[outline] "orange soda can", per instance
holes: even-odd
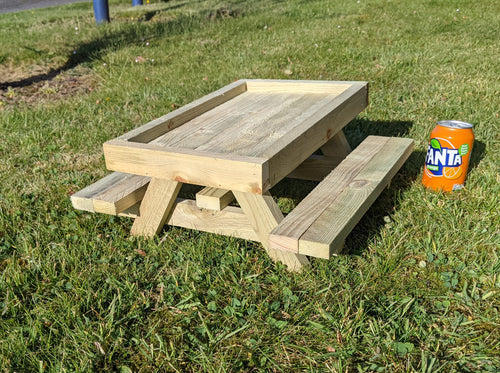
[[[427,152],[422,182],[424,186],[436,190],[451,191],[463,189],[474,140],[473,125],[469,123],[452,120],[438,122],[436,127],[432,130]]]

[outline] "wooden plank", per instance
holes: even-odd
[[[229,153],[256,157],[260,157],[266,149],[275,147],[275,143],[282,146],[280,139],[295,128],[303,125],[304,121],[312,116],[323,107],[332,101],[333,95],[317,94],[306,95],[298,93],[269,94],[248,92],[245,94],[250,101],[256,95],[267,97],[264,103],[250,107],[248,112],[241,122],[235,124],[211,139],[196,149],[222,153]]]
[[[351,152],[351,148],[342,130],[340,131],[335,135],[325,144],[321,148],[323,155],[312,155],[303,162],[293,171],[286,177],[290,178],[317,181],[322,181],[334,168],[340,164],[343,159]]]
[[[170,225],[234,237],[255,241],[259,241],[258,237],[248,219],[240,207],[228,206],[221,211],[213,211],[201,209],[196,206],[196,202],[191,200],[185,200],[177,203],[168,223]]]
[[[164,179],[159,179],[153,178],[150,182],[145,195],[140,206],[140,215],[134,221],[131,231],[131,235],[140,236],[151,237],[159,233],[168,217],[182,184],[180,182]]]
[[[196,203],[198,207],[211,210],[220,211],[224,209],[227,206],[234,200],[234,196],[231,191],[228,190],[210,187],[207,187],[196,193]]]
[[[238,137],[236,134],[244,123],[248,121],[252,114],[257,113],[268,107],[269,102],[269,94],[261,93],[251,93],[246,92],[238,96],[187,122],[183,125],[163,135],[152,142],[153,144],[166,145],[179,148],[196,149],[217,137],[227,131],[231,133],[233,142]]]
[[[309,264],[308,260],[305,256],[289,252],[274,249],[269,246],[269,232],[279,224],[283,220],[283,216],[277,205],[274,201],[271,195],[267,192],[262,195],[233,191],[237,200],[253,227],[258,237],[264,248],[273,261],[280,261],[286,265],[292,271],[299,271],[305,266]]]
[[[270,243],[273,248],[299,253],[299,239],[307,230],[322,212],[332,203],[374,156],[376,153],[386,145],[388,138],[375,136],[369,136],[336,168],[296,207],[278,227],[271,232],[270,237]]]
[[[299,243],[299,250],[301,254],[324,258],[328,258],[332,255],[341,251],[345,239],[404,163],[412,152],[414,140],[401,138],[390,138],[385,147],[379,150],[375,157],[365,166],[332,204],[324,210],[322,214],[317,218],[300,238]]]
[[[119,184],[126,180],[130,175],[124,173],[116,172],[110,174],[90,185],[79,191],[75,193],[70,197],[72,204],[75,209],[87,211],[91,212],[95,212],[94,207],[94,198],[98,195],[104,192],[108,189],[114,185]]]
[[[346,138],[343,131],[339,131],[328,141],[320,148],[324,156],[336,156],[345,158],[352,151],[351,147]]]
[[[364,83],[358,84],[353,84],[344,92],[337,96],[320,110],[306,120],[300,125],[290,131],[265,151],[260,154],[263,158],[269,158],[270,176],[270,185],[273,186],[300,165],[311,153],[311,149],[318,149],[334,136],[349,122],[368,105],[368,86]]]
[[[253,80],[246,80],[248,92],[286,93],[324,93],[337,95],[349,88],[352,84],[356,84],[358,82],[330,81],[296,80],[262,80],[257,79]]]
[[[149,177],[127,174],[125,178],[118,183],[111,184],[107,189],[96,195],[93,198],[94,211],[100,213],[105,213],[115,215],[125,210],[139,201],[141,201],[147,189],[150,179]]]
[[[336,167],[342,162],[345,157],[339,156],[332,156],[312,155],[287,176],[289,178],[301,179],[304,180],[321,181]]]
[[[174,226],[217,234],[255,241],[260,241],[248,219],[240,207],[228,206],[221,211],[213,211],[200,208],[196,206],[196,201],[187,199],[177,198],[170,216],[166,224]],[[140,203],[138,203],[118,215],[131,218],[137,218],[139,215],[139,207]]]
[[[111,170],[158,178],[163,178],[191,184],[207,186],[231,190],[237,190],[260,194],[269,188],[269,169],[266,159],[245,157],[236,155],[229,155],[183,149],[175,149],[147,144],[132,143],[120,140],[111,140],[103,145],[107,168]]]
[[[146,124],[128,132],[116,139],[145,143],[149,142],[168,132],[169,131],[182,125],[188,121],[239,95],[247,90],[246,86],[246,82],[244,80],[234,82],[224,87],[169,113]]]

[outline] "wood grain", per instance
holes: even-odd
[[[101,179],[72,195],[70,198],[74,208],[85,211],[106,213],[115,215],[125,210],[137,202],[141,200],[145,192],[145,189],[150,179],[146,177],[127,174],[126,173],[114,172]]]
[[[339,81],[329,81],[307,80],[295,80],[251,79],[246,81],[248,92],[284,93],[300,93],[305,94],[324,93],[332,95],[339,95],[354,84],[359,82]]]
[[[233,191],[236,198],[242,209],[245,213],[256,233],[265,250],[272,260],[281,262],[286,265],[291,271],[300,271],[305,266],[310,264],[306,256],[280,250],[276,250],[270,247],[269,242],[269,232],[279,224],[283,220],[283,216],[277,205],[274,201],[271,195],[267,192],[262,195]]]
[[[369,136],[296,207],[279,226],[270,233],[270,241],[271,247],[284,250],[288,250],[305,255],[327,258],[340,250],[346,237],[406,160],[411,153],[413,146],[413,140],[409,139]]]
[[[169,179],[191,184],[207,186],[231,190],[239,190],[247,192],[260,194],[269,188],[269,171],[267,160],[259,158],[252,158],[235,155],[228,155],[184,149],[174,149],[148,144],[133,143],[119,140],[111,140],[103,145],[107,168],[111,170],[152,177]]]
[[[221,211],[227,206],[234,200],[234,196],[231,191],[223,189],[207,187],[196,193],[196,205],[201,208],[217,211]]]
[[[363,83],[353,84],[353,85],[327,103],[320,109],[316,110],[315,114],[309,117],[302,123],[294,128],[281,138],[265,151],[261,153],[261,156],[269,159],[270,175],[270,185],[272,186],[279,182],[296,168],[312,154],[312,149],[318,149],[334,136],[361,111],[367,106],[368,100],[368,89],[367,84]]]
[[[177,198],[173,206],[170,216],[166,222],[168,225],[228,236],[260,242],[259,238],[255,232],[247,217],[240,207],[228,206],[221,211],[217,211],[202,209],[197,206],[195,200]],[[121,216],[136,219],[140,214],[140,203],[138,203],[118,215]]]
[[[278,227],[271,232],[270,238],[271,246],[277,249],[288,250],[297,253],[299,252],[299,239],[307,230],[317,218],[341,193],[378,151],[384,147],[387,142],[388,138],[370,136],[366,139],[333,171],[302,201],[296,207]]]
[[[345,158],[348,154],[350,154],[352,150],[350,145],[347,140],[343,131],[339,131],[329,140],[320,148],[324,156],[332,156],[341,157]]]
[[[391,138],[386,144],[358,174],[331,205],[327,207],[319,217],[314,221],[306,232],[301,237],[299,243],[299,252],[308,255],[324,258],[328,258],[332,255],[341,251],[345,239],[404,163],[412,152],[413,146],[413,139]]]
[[[134,221],[131,231],[131,235],[138,236],[152,237],[160,232],[164,225],[168,217],[182,184],[182,183],[166,179],[160,179],[152,178],[140,206],[140,214]]]
[[[260,241],[247,217],[240,207],[228,206],[221,211],[216,211],[201,209],[196,206],[196,202],[191,200],[183,200],[177,202],[171,215],[167,222],[170,225],[229,236],[255,241]]]
[[[165,115],[135,129],[128,132],[116,139],[143,143],[147,143],[172,130],[182,125],[188,121],[198,116],[239,95],[247,90],[246,82],[243,80],[234,82],[226,86]]]

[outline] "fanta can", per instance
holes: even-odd
[[[425,163],[422,182],[424,186],[435,190],[450,191],[459,190],[463,188],[468,168],[469,161],[474,141],[473,125],[469,123],[453,120],[439,121],[431,133]]]

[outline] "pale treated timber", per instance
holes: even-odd
[[[150,178],[136,175],[129,175],[123,182],[112,185],[105,191],[97,195],[93,198],[94,210],[95,212],[115,215],[125,210],[143,198],[149,184]]]
[[[140,216],[135,219],[131,231],[131,235],[138,236],[151,237],[159,233],[167,220],[182,184],[180,182],[164,179],[157,179],[153,178],[150,182],[145,195],[140,206]]]
[[[269,232],[279,224],[283,220],[283,216],[277,205],[274,201],[271,195],[267,192],[262,195],[233,191],[237,200],[250,222],[264,248],[273,261],[279,261],[286,265],[292,271],[299,271],[305,266],[310,265],[306,256],[290,252],[272,249],[269,245]]]
[[[170,216],[166,222],[166,224],[173,226],[201,231],[209,233],[217,234],[259,242],[259,239],[248,219],[240,207],[228,206],[221,211],[208,210],[197,207],[195,200],[177,198],[173,206]],[[136,219],[140,214],[140,202],[137,203],[118,215],[121,216]]]
[[[260,157],[269,148],[274,148],[281,138],[294,128],[314,125],[314,123],[306,123],[307,119],[326,106],[333,100],[334,95],[320,94],[286,93],[280,94],[247,92],[239,97],[245,105],[239,104],[237,99],[215,109],[221,118],[227,117],[227,113],[236,116],[235,121],[228,121],[225,129],[217,131],[215,135],[196,148],[202,150],[219,153],[227,153],[243,155],[253,157]]]
[[[195,201],[189,200],[185,200],[177,202],[171,216],[167,222],[170,225],[223,235],[255,241],[260,241],[248,219],[240,207],[228,206],[221,211],[214,211],[197,208]]]
[[[293,171],[286,177],[290,178],[315,181],[321,181],[337,166],[342,162],[345,157],[337,156],[330,156],[328,157],[320,155],[312,155],[301,164]]]
[[[320,148],[324,156],[334,156],[341,157],[345,158],[352,151],[351,147],[346,138],[343,131],[340,131],[334,136]]]
[[[333,171],[303,200],[299,204],[276,229],[274,229],[270,236],[270,241],[273,248],[291,251],[297,253],[299,252],[299,239],[312,224],[321,213],[332,203],[379,150],[382,149],[387,142],[388,138],[382,138],[370,136],[360,145]]]
[[[80,210],[94,212],[93,197],[98,194],[108,189],[112,185],[124,179],[128,175],[123,173],[116,172],[111,174],[110,174],[79,191],[71,195],[70,199],[74,208]]]
[[[308,158],[286,177],[290,178],[317,181],[321,181],[351,152],[351,148],[342,130],[340,131],[335,135],[325,144],[321,148],[323,155],[313,155]]]
[[[341,251],[343,247],[344,240],[378,197],[407,159],[413,150],[413,140],[409,139],[393,138],[388,141],[386,146],[370,161],[335,201],[321,214],[299,240],[299,252],[308,255],[326,258]]]
[[[70,198],[74,208],[86,211],[104,213],[115,215],[122,212],[142,199],[150,179],[146,177],[117,172],[114,172],[81,190],[72,195]]]
[[[352,174],[349,181],[332,202],[325,203],[326,207],[312,214],[316,216],[312,222],[308,221],[309,226],[298,239],[298,252],[302,254],[327,259],[342,250],[345,239],[404,163],[411,153],[413,148],[413,139],[390,138],[386,141],[379,137],[370,137],[367,139],[379,141],[385,145],[377,149],[375,154],[356,174]],[[279,226],[271,235],[270,240],[272,248],[278,246],[282,249],[291,248],[296,249],[296,234],[281,241]],[[327,179],[337,180],[343,177],[338,167]],[[371,141],[367,145],[375,150]]]
[[[239,95],[247,90],[246,86],[246,82],[242,80],[230,84],[201,98],[181,107],[178,109],[124,134],[116,139],[143,143],[147,143],[172,130],[182,125],[188,121],[198,116]]]
[[[236,142],[245,137],[245,131],[244,127],[250,124],[255,125],[260,122],[268,122],[276,109],[276,105],[273,106],[270,101],[280,99],[281,96],[264,93],[254,93],[246,92],[191,120],[184,125],[161,136],[153,141],[152,143],[170,147],[204,150],[214,152],[218,152],[217,147],[223,148],[230,147],[232,143]],[[242,155],[242,150],[234,146],[233,152]],[[255,144],[256,140],[252,137],[251,144]],[[251,132],[259,134],[258,128]]]
[[[297,93],[320,94],[325,93],[338,95],[357,82],[337,81],[288,80],[263,80],[257,79],[253,80],[251,79],[246,81],[248,92],[284,93]]]
[[[308,158],[310,154],[310,149],[317,149],[321,147],[334,136],[348,123],[368,105],[368,87],[367,83],[358,83],[353,85],[345,91],[336,97],[327,105],[305,121],[303,126],[297,126],[280,139],[271,147],[261,154],[262,157],[269,158],[270,178],[270,185],[273,186],[281,180]]]
[[[202,208],[217,211],[221,211],[227,206],[234,200],[234,196],[231,191],[223,189],[207,187],[196,193],[196,203],[199,208]]]
[[[128,142],[120,140],[111,140],[103,145],[107,168],[111,170],[152,177],[174,180],[185,183],[260,194],[269,188],[269,168],[267,159],[225,154],[220,154],[184,149],[176,149],[154,145]]]

